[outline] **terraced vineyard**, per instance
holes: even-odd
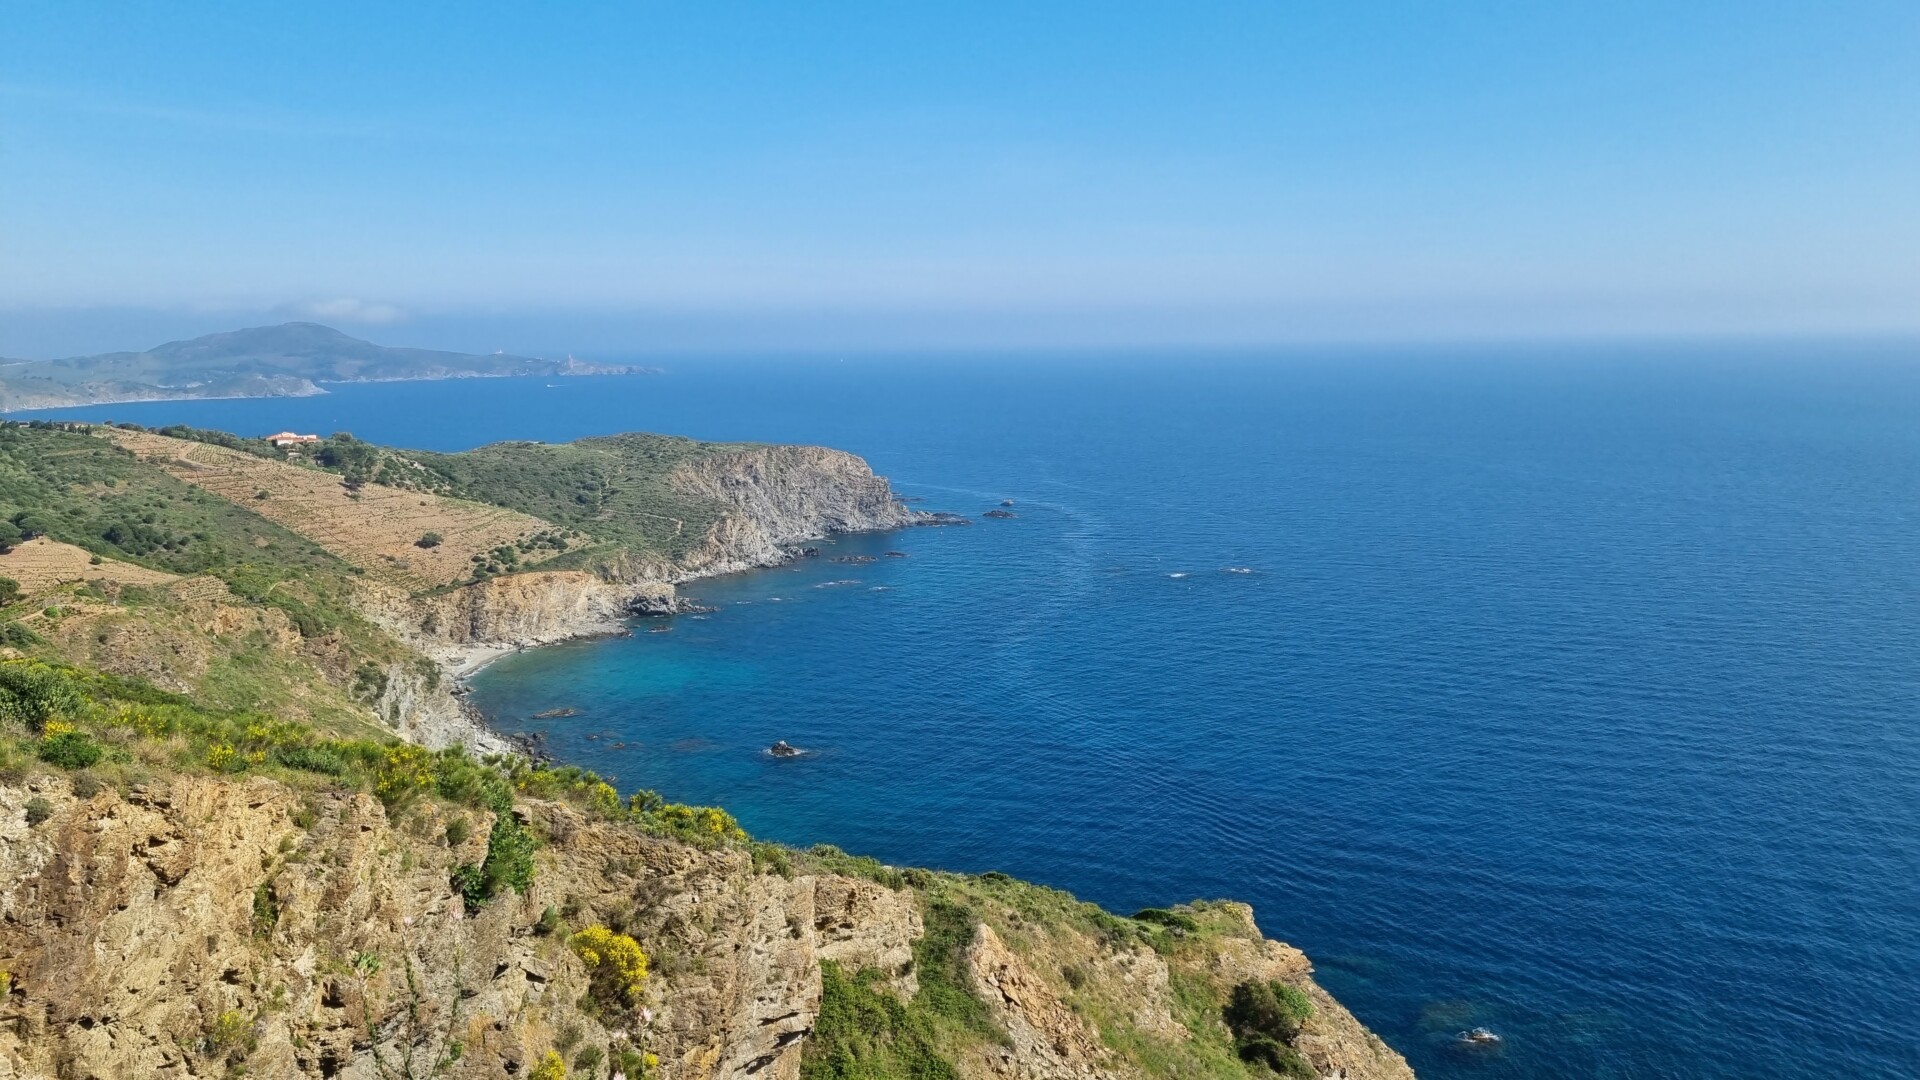
[[[117,560],[98,559],[82,548],[40,537],[20,543],[9,552],[0,555],[0,577],[10,578],[17,582],[25,593],[30,594],[63,584],[92,581],[108,581],[138,585],[159,585],[177,580],[175,575]]]
[[[336,473],[251,455],[215,445],[129,430],[110,430],[107,437],[178,479],[210,492],[305,537],[377,579],[416,593],[470,578],[475,558],[553,531],[548,522],[514,510],[372,483],[349,488]],[[535,565],[544,551],[526,554],[522,566]],[[428,537],[438,538],[430,547],[420,545]]]

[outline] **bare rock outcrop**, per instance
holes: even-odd
[[[993,1076],[1015,1080],[1093,1080],[1124,1075],[1095,1033],[1021,957],[1009,949],[990,925],[982,923],[966,956],[969,971],[984,1002],[1008,1035],[1007,1045],[985,1048],[975,1064]]]
[[[828,872],[771,873],[737,846],[708,851],[594,819],[565,804],[528,800],[514,810],[541,838],[533,887],[470,912],[449,881],[454,867],[485,858],[488,814],[441,804],[419,804],[393,815],[368,794],[299,791],[272,779],[172,776],[119,792],[46,775],[0,785],[0,1078],[261,1076],[365,1079],[392,1074],[410,1050],[418,1067],[459,1044],[459,1058],[439,1074],[458,1080],[522,1078],[548,1049],[640,1045],[660,1056],[659,1080],[797,1080],[821,1005],[823,960],[877,975],[905,1002],[917,992],[913,949],[925,932],[922,893]],[[1169,956],[1020,915],[1021,905],[995,907],[976,891],[980,914],[962,962],[964,982],[1005,1037],[984,1040],[954,1062],[965,1080],[1090,1080],[1141,1075],[1100,1033],[1112,1022],[1174,1054],[1189,1038],[1224,1036],[1174,1021],[1168,962],[1220,989],[1243,978],[1281,978],[1305,988],[1317,1007],[1296,1044],[1323,1078],[1409,1080],[1408,1067],[1312,982],[1297,951],[1261,939],[1242,905],[1225,931],[1188,939]],[[643,1000],[633,1009],[588,1005],[589,974],[548,911],[572,926],[615,926],[639,940],[652,960]],[[1058,975],[1070,955],[1082,972],[1071,986]]]
[[[852,454],[822,447],[768,446],[711,455],[677,467],[668,480],[681,493],[714,500],[730,508],[678,569],[679,580],[778,564],[788,559],[791,546],[832,534],[884,530],[915,524],[922,516],[896,499],[886,479],[876,476],[867,462]]]

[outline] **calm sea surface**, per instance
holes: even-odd
[[[1431,1077],[1912,1077],[1920,1074],[1920,355],[1807,348],[1786,352],[1601,350],[1207,359],[682,362],[655,378],[352,385],[319,399],[103,407],[64,414],[263,431],[344,429],[381,442],[435,449],[644,429],[710,438],[824,443],[860,453],[926,507],[976,514],[1014,498],[1017,519],[840,541],[827,554],[908,552],[864,566],[815,561],[691,586],[719,611],[672,621],[672,632],[562,646],[508,658],[480,676],[475,697],[508,730],[542,731],[556,755],[682,800],[729,806],[755,834],[799,844],[829,842],[898,863],[1010,871],[1125,911],[1202,896],[1250,900],[1267,932],[1306,949],[1326,986]],[[1508,1036],[1497,1054],[1461,1053],[1451,1035],[1478,1024]],[[760,752],[778,738],[818,752],[786,762]]]

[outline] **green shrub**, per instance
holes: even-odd
[[[1279,1076],[1294,1080],[1318,1080],[1319,1075],[1301,1053],[1292,1046],[1263,1035],[1245,1036],[1237,1042],[1236,1049],[1242,1060],[1255,1064],[1264,1064]]]
[[[36,826],[51,818],[53,811],[51,804],[44,798],[36,796],[28,800],[25,806],[25,821],[30,826]]]
[[[77,711],[85,700],[79,690],[65,673],[47,664],[28,660],[0,661],[0,720],[23,724],[37,732],[50,719]]]
[[[750,850],[753,865],[757,873],[770,873],[791,881],[795,873],[792,861],[786,850],[777,845],[765,843],[754,843]]]
[[[445,827],[444,834],[449,847],[458,847],[466,841],[471,831],[471,825],[469,821],[463,814],[449,821]]]
[[[914,968],[921,987],[915,1003],[961,1027],[983,1035],[998,1036],[984,1005],[970,991],[964,955],[976,935],[977,918],[971,909],[946,901],[936,901],[928,905],[922,937],[913,944]]]
[[[41,739],[35,751],[43,761],[65,769],[82,769],[97,763],[102,755],[102,749],[90,736],[78,731],[64,731]]]
[[[278,899],[273,888],[271,879],[258,885],[253,893],[252,914],[255,934],[259,936],[268,936],[277,924],[279,913]]]
[[[1223,1020],[1236,1038],[1236,1048],[1243,1060],[1265,1064],[1279,1074],[1288,1077],[1312,1077],[1314,1073],[1292,1044],[1299,1035],[1302,1023],[1314,1013],[1312,1002],[1302,990],[1278,981],[1249,980],[1235,986],[1223,1011]]]
[[[321,747],[296,745],[276,748],[272,753],[273,760],[286,767],[337,777],[345,775],[351,766],[342,755],[335,751]]]
[[[18,601],[22,595],[22,589],[16,580],[9,577],[0,576],[0,607],[10,605]]]
[[[458,866],[452,871],[450,882],[453,889],[462,896],[468,910],[476,910],[485,904],[490,897],[486,889],[486,877],[477,864],[465,863]]]
[[[533,834],[508,811],[497,814],[489,836],[487,855],[481,865],[463,864],[453,872],[451,883],[462,895],[470,911],[474,911],[509,888],[522,895],[531,888],[534,872],[533,854],[536,844]]]
[[[1189,933],[1198,932],[1199,924],[1190,916],[1180,913],[1158,908],[1147,908],[1137,912],[1132,916],[1136,921],[1148,922]]]
[[[879,984],[882,973],[869,969],[850,976],[833,961],[821,962],[822,993],[812,1035],[802,1047],[801,1080],[957,1080],[958,1073],[951,1061],[941,1054],[937,1025],[924,1012],[917,1012]]]

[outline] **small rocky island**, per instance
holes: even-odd
[[[792,745],[784,740],[778,740],[766,751],[771,756],[777,758],[795,758],[803,755],[806,751]]]

